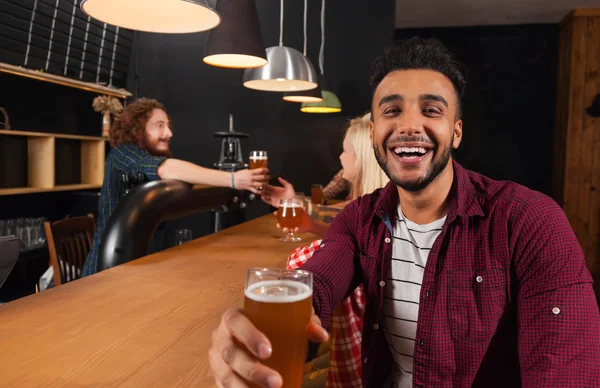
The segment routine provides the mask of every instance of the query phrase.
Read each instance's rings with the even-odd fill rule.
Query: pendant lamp
[[[219,25],[221,19],[219,14],[208,5],[206,0],[82,0],[81,5],[82,11],[92,18],[104,23],[128,29],[140,31],[162,33],[191,33],[209,30]]]
[[[321,19],[321,44],[319,58],[320,75],[319,80],[323,101],[319,102],[308,102],[302,103],[301,111],[307,113],[334,113],[341,112],[342,108],[340,100],[330,89],[325,79],[324,70],[324,54],[325,32],[325,0],[322,0]]]
[[[223,18],[220,25],[208,33],[203,61],[209,65],[228,68],[254,68],[267,64],[266,53],[260,26],[258,14],[254,0],[217,0],[216,11]]]
[[[284,93],[283,100],[291,102],[319,102],[323,100],[320,86],[316,86],[318,87],[308,90],[302,91],[288,92]],[[303,54],[306,59],[310,62],[306,55],[307,53],[307,0],[304,0],[304,21],[303,25],[304,33],[304,45]],[[311,63],[311,68],[314,72],[314,68]],[[317,78],[315,70],[315,79]]]
[[[279,46],[274,46],[266,49],[268,63],[260,67],[248,69],[244,72],[243,81],[243,85],[248,88],[257,90],[281,92],[314,89],[317,85],[317,80],[316,73],[309,60],[297,50],[290,47],[283,46],[283,23],[284,7],[283,0],[280,1],[280,35]]]

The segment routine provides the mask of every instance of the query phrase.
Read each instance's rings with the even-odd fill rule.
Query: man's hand
[[[242,314],[241,310],[229,309],[223,315],[219,326],[212,334],[212,345],[209,351],[209,360],[214,378],[219,387],[247,387],[246,382],[251,382],[262,387],[277,388],[283,385],[281,376],[275,371],[263,365],[258,361],[270,358],[272,351],[271,345],[267,337],[256,329],[252,323]],[[328,335],[321,325],[320,319],[315,315],[313,309],[313,315],[307,329],[309,339],[319,343],[327,340]]]
[[[283,187],[268,185],[270,184],[265,184],[261,195],[262,200],[266,203],[274,207],[278,208],[282,199],[291,199],[295,198],[295,190],[292,184],[280,177],[278,179]]]
[[[263,187],[269,178],[269,170],[265,168],[259,168],[257,169],[249,170],[247,169],[238,171],[234,173],[234,180],[235,188],[241,190],[247,190],[252,192],[256,194],[261,194],[260,187]]]

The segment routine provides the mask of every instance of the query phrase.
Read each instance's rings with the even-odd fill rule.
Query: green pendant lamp
[[[320,75],[319,80],[319,84],[323,100],[319,102],[304,102],[301,106],[301,111],[305,113],[336,113],[341,112],[342,108],[340,100],[331,90],[331,89],[326,81],[324,74],[324,54],[325,32],[325,0],[322,0],[321,21],[321,44],[319,58]]]

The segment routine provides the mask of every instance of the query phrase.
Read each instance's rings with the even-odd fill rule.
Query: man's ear
[[[463,121],[459,119],[455,122],[453,131],[454,135],[453,143],[452,145],[453,149],[458,149],[459,146],[462,140],[462,131]]]

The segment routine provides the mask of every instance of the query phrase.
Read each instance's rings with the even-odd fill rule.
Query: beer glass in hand
[[[301,388],[302,382],[304,365],[308,341],[306,329],[310,321],[312,313],[312,273],[307,271],[260,268],[253,268],[248,270],[245,290],[244,313],[257,329],[266,335],[272,345],[272,356],[260,362],[276,371],[282,376],[284,388]]]
[[[277,220],[281,228],[286,228],[288,232],[286,236],[280,239],[281,241],[288,242],[296,242],[301,241],[301,238],[294,235],[294,230],[301,225],[304,213],[303,202],[296,198],[291,199],[285,199],[281,200],[277,213]]]
[[[268,163],[267,152],[265,151],[252,151],[250,152],[249,163],[249,169],[264,168],[268,168]]]
[[[250,152],[249,163],[249,169],[266,168],[268,168],[268,163],[267,152],[265,151],[252,151]],[[263,189],[262,185],[261,187],[258,187],[259,191]]]

